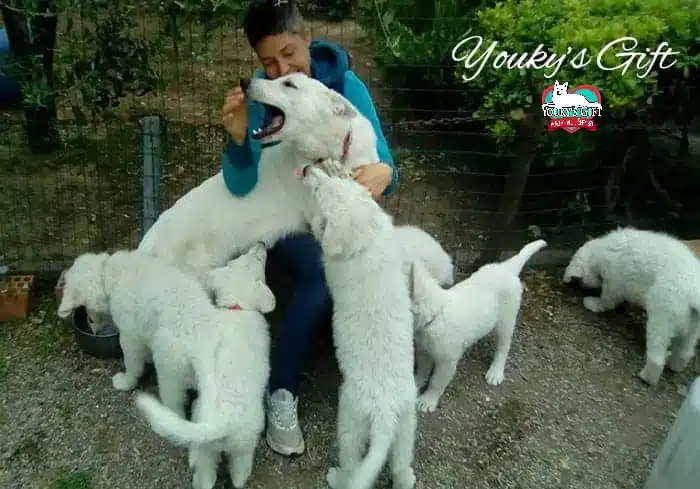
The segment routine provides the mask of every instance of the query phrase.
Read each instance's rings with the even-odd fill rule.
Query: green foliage
[[[360,0],[358,7],[360,20],[376,42],[376,62],[383,72],[385,83],[393,88],[406,89],[401,94],[410,107],[422,109],[454,108],[455,104],[463,103],[462,96],[445,97],[446,93],[439,89],[459,89],[459,84],[454,72],[454,62],[451,57],[452,46],[464,32],[475,9],[486,2],[480,1],[448,0]],[[415,91],[427,88],[433,90],[429,93]]]
[[[155,41],[144,40],[138,36],[135,22],[134,5],[106,0],[93,0],[89,9],[83,9],[83,18],[73,17],[74,12],[66,11],[66,30],[57,43],[54,73],[57,79],[56,89],[69,97],[76,120],[99,117],[106,109],[117,106],[124,96],[134,93],[139,95],[152,91],[157,91],[161,84],[159,73],[155,70],[154,58],[158,52],[159,44]]]
[[[586,84],[597,86],[602,96],[603,113],[607,120],[618,122],[632,114],[639,120],[646,120],[655,109],[655,103],[670,79],[688,78],[690,71],[700,66],[700,11],[696,3],[686,0],[592,0],[583,3],[577,0],[507,0],[478,12],[475,33],[483,37],[479,55],[495,40],[498,44],[479,75],[465,85],[483,90],[485,94],[478,115],[491,119],[491,131],[496,135],[504,133],[503,124],[508,124],[507,113],[516,108],[530,109],[540,113],[541,92],[556,80],[567,81],[570,87]],[[676,64],[670,70],[658,70],[658,64],[643,78],[644,68],[637,70],[633,61],[628,71],[601,69],[600,65],[611,68],[627,60],[616,56],[624,51],[619,43],[606,51],[598,63],[597,56],[609,42],[625,37],[634,37],[638,43],[633,52],[643,53],[646,48],[653,50],[665,40],[674,51],[678,51]],[[532,53],[539,44],[557,54],[571,52],[555,75],[554,68],[534,69],[495,69],[492,64],[499,52],[506,51],[510,54]],[[457,68],[457,75],[470,77],[477,68],[466,68],[461,61]],[[581,57],[576,55],[584,49],[588,64],[580,66]],[[474,41],[463,48],[465,54],[476,46]],[[633,41],[629,40],[624,46],[631,48]]]
[[[341,21],[350,17],[357,1],[358,0],[298,0],[297,3],[304,16],[308,18],[323,18],[335,22]]]

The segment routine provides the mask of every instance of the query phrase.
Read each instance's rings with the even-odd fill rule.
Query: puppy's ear
[[[254,307],[263,314],[271,313],[276,307],[276,300],[274,295],[267,285],[262,281],[256,281],[255,285],[256,289],[256,303]]]
[[[65,319],[69,317],[72,313],[79,305],[74,300],[72,290],[64,287],[63,295],[57,311],[57,314],[60,318]]]
[[[323,252],[324,253],[330,256],[349,254],[353,245],[352,241],[354,236],[347,233],[347,225],[339,225],[332,219],[328,219],[325,223],[325,225],[322,230],[320,240]]]
[[[357,114],[357,110],[351,105],[349,101],[339,94],[331,90],[329,93],[331,98],[331,103],[332,113],[337,116],[347,118],[354,118]]]

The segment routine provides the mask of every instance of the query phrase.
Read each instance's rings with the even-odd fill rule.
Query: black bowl
[[[115,326],[108,326],[98,334],[93,333],[88,321],[88,315],[85,307],[81,306],[74,310],[72,315],[74,340],[82,350],[96,357],[106,359],[120,359],[123,355],[119,341],[119,333]]]

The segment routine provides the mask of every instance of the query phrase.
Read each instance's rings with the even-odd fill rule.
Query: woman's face
[[[291,33],[282,33],[265,37],[258,44],[255,50],[258,57],[268,78],[273,79],[290,73],[301,72],[311,76],[311,63],[309,47],[311,41],[299,35]]]

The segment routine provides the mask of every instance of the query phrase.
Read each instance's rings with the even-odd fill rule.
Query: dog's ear
[[[562,87],[566,90],[568,90],[568,82],[566,82],[562,84]]]
[[[253,306],[254,308],[263,314],[267,314],[275,310],[276,304],[276,300],[274,294],[266,284],[265,282],[258,280],[255,284],[256,292],[255,294],[256,302]]]
[[[322,229],[320,240],[323,252],[324,253],[330,256],[334,256],[349,253],[351,248],[354,248],[352,241],[355,236],[348,234],[346,225],[339,225],[331,219],[327,219]]]
[[[79,306],[74,299],[74,294],[72,289],[64,286],[62,298],[57,311],[57,315],[62,319],[65,319],[69,317],[73,311],[75,309]]]
[[[331,99],[331,107],[332,113],[336,116],[347,118],[354,118],[357,114],[357,110],[351,105],[349,101],[339,94],[332,90],[329,90],[329,95]]]

